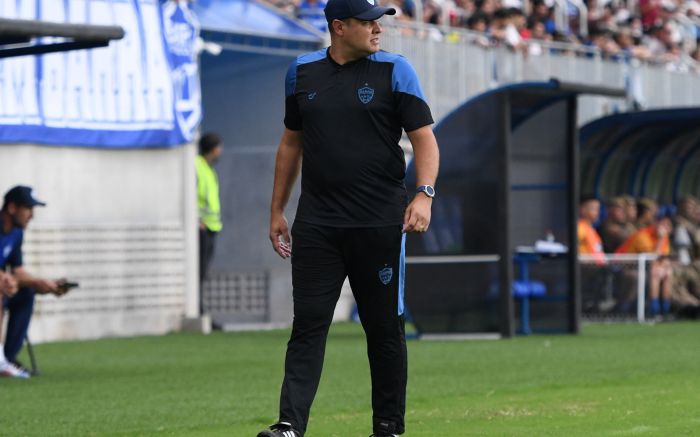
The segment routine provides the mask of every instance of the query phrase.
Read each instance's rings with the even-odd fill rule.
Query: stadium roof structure
[[[649,197],[657,200],[663,207],[675,204],[683,197],[689,195],[700,197],[700,108],[689,107],[616,114],[595,120],[581,128],[581,180],[583,191],[592,193],[604,200],[623,194],[628,194],[638,197]]]
[[[29,55],[37,55],[55,52],[103,47],[108,45],[110,41],[122,39],[125,31],[119,26],[60,23],[32,20],[0,18],[0,59],[11,57]]]
[[[297,52],[315,50],[324,42],[323,35],[311,26],[302,21],[289,16],[275,8],[253,0],[199,0],[191,6],[200,21],[202,36],[206,41],[214,42],[226,48],[241,51],[247,51],[259,53],[283,53],[291,51]]]
[[[550,331],[578,333],[580,325],[580,292],[576,230],[579,193],[579,157],[577,115],[577,96],[586,93],[624,99],[626,92],[622,89],[588,86],[552,80],[511,84],[477,95],[445,117],[434,129],[440,148],[440,171],[430,230],[422,234],[410,234],[407,238],[406,304],[420,333],[463,334],[488,333],[509,337],[516,332]],[[411,163],[407,170],[406,186],[415,186],[415,169]],[[515,317],[515,289],[526,291],[517,296],[519,317]],[[540,244],[553,234],[557,244]]]

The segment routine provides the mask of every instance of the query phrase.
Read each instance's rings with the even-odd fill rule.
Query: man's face
[[[223,151],[223,146],[224,145],[220,144],[213,149],[212,150],[209,155],[212,163],[213,164],[217,163]]]
[[[655,217],[656,217],[658,212],[658,208],[654,205],[650,205],[649,209],[646,210],[641,218],[643,220],[649,221],[653,221]]]
[[[694,219],[695,212],[698,208],[698,203],[692,200],[684,200],[679,207],[679,214],[683,217],[692,220]]]
[[[598,220],[600,212],[600,202],[596,200],[589,200],[581,205],[580,209],[581,213],[581,217],[590,221],[591,222],[595,222]]]
[[[657,224],[657,233],[660,235],[665,236],[670,234],[673,228],[672,222],[669,217],[664,217],[659,220]]]
[[[27,206],[21,206],[10,203],[8,206],[8,212],[13,221],[13,225],[22,229],[26,229],[26,228],[33,217],[33,207]]]
[[[626,221],[626,215],[625,210],[622,206],[616,205],[611,205],[608,209],[608,214],[613,221],[617,223],[622,223]]]
[[[365,21],[352,18],[343,21],[343,40],[348,47],[364,56],[378,52],[380,49],[380,35],[382,31],[379,20]]]

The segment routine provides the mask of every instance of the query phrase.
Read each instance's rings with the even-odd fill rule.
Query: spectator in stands
[[[197,190],[199,221],[199,256],[200,302],[200,314],[204,313],[202,294],[202,286],[208,270],[210,262],[214,254],[216,237],[223,227],[221,219],[218,175],[214,167],[223,150],[223,141],[218,134],[210,132],[202,135],[199,141],[199,154],[196,158],[195,162],[197,178]]]
[[[612,199],[607,203],[607,215],[605,220],[600,227],[600,233],[603,243],[604,252],[609,253],[614,253],[616,249],[636,231],[636,227],[627,220],[626,207],[626,203],[624,198],[620,196]]]
[[[22,247],[24,231],[33,217],[34,207],[46,204],[36,199],[31,188],[26,186],[15,186],[5,194],[3,206],[0,212],[0,246],[3,250],[0,254],[0,270],[5,270],[9,267],[20,291],[10,297],[4,297],[3,305],[9,314],[4,350],[4,354],[8,361],[26,372],[22,365],[17,360],[17,356],[26,338],[32,314],[36,293],[62,295],[68,290],[61,287],[57,281],[37,277],[29,273],[23,266]]]
[[[424,17],[423,21],[426,23],[436,25],[442,25],[442,9],[441,5],[438,1],[434,0],[425,0],[423,6],[423,13]]]
[[[556,28],[555,22],[553,18],[552,9],[548,7],[544,0],[535,0],[533,3],[533,11],[529,19],[533,22],[540,22],[544,24],[546,32],[551,35],[555,34]]]
[[[672,30],[669,23],[661,23],[650,28],[647,35],[644,39],[644,43],[649,49],[652,58],[664,61],[667,60],[669,50],[671,50],[675,45],[672,39]]]
[[[521,9],[515,8],[510,8],[509,12],[511,19],[513,25],[524,42],[531,38],[531,34],[530,30],[527,25],[527,18]]]
[[[672,220],[668,217],[663,217],[645,227],[640,229],[627,239],[616,252],[622,254],[634,254],[651,253],[659,257],[650,263],[649,288],[650,310],[651,316],[668,315],[671,307],[671,297],[673,277],[671,263],[669,258],[670,252],[670,240],[669,236],[672,230]]]
[[[535,21],[530,23],[530,33],[531,37],[529,41],[528,48],[529,54],[533,56],[538,56],[542,55],[546,51],[540,41],[551,41],[552,39],[551,35],[547,33],[544,23],[539,21]]]
[[[609,58],[620,53],[620,49],[611,36],[611,31],[598,27],[594,27],[590,29],[588,45],[598,49],[604,58]]]
[[[401,0],[401,15],[409,18],[414,19],[416,15],[416,9],[415,0]],[[420,1],[422,0],[417,0]]]
[[[691,53],[691,57],[695,62],[700,63],[700,45],[699,43],[695,50]]]
[[[481,12],[477,12],[469,17],[466,22],[466,25],[469,30],[477,32],[487,32],[490,22],[489,16]]]
[[[523,40],[513,22],[513,15],[511,11],[504,9],[499,9],[494,14],[489,31],[495,42],[504,44],[509,48],[515,50],[520,50],[525,48],[526,46]]]
[[[645,29],[649,29],[654,26],[657,25],[660,18],[661,10],[661,0],[639,0],[639,11],[640,9],[642,23]]]
[[[302,0],[297,10],[296,14],[298,18],[306,22],[321,32],[326,32],[328,25],[326,21],[323,9],[326,7],[326,0]]]
[[[291,0],[264,0],[273,6],[277,8],[290,15],[294,15],[296,7],[295,1]]]
[[[450,25],[454,27],[465,27],[468,19],[470,17],[476,12],[476,6],[474,0],[450,0],[446,2],[444,7],[447,11],[447,15]]]
[[[485,33],[488,29],[490,21],[488,15],[481,12],[477,12],[467,19],[467,28],[472,31],[477,32]],[[490,43],[489,39],[485,36],[477,36],[474,41],[475,44],[483,48],[490,47]]]
[[[700,49],[694,50],[694,44],[685,44],[692,35],[700,37],[700,3],[696,0],[640,0],[639,6],[632,3],[603,0],[587,0],[589,35],[584,35],[580,29],[579,10],[570,4],[566,14],[569,22],[566,28],[557,28],[554,18],[554,0],[535,0],[530,3],[519,0],[422,0],[423,6],[422,22],[433,24],[468,27],[468,19],[478,13],[485,14],[489,21],[494,20],[498,29],[503,11],[512,17],[516,13],[514,25],[522,41],[518,42],[508,31],[500,36],[497,28],[493,33],[496,41],[512,47],[523,48],[523,53],[537,55],[544,53],[543,44],[532,40],[529,34],[539,30],[539,22],[544,26],[545,33],[555,41],[576,45],[586,38],[590,46],[598,47],[606,58],[617,60],[638,59],[653,63],[664,64],[668,70],[683,72],[700,70]],[[314,10],[313,4],[322,4],[327,0],[264,0],[290,13],[311,21],[321,30],[324,26],[318,14],[306,15],[307,4]],[[395,20],[400,21],[414,20],[417,0],[380,0],[382,5],[394,7],[401,12],[396,15]],[[429,32],[419,33],[435,40],[462,41],[461,36],[452,30],[432,28]],[[582,55],[574,49],[560,47],[549,51],[560,55]],[[401,35],[416,35],[415,28],[405,27],[401,29]],[[469,38],[468,42],[483,45],[480,38]],[[520,16],[526,18],[527,26],[519,24]],[[525,50],[526,45],[534,46]]]
[[[491,18],[497,9],[495,0],[476,0],[475,4],[477,11],[485,14]]]
[[[621,52],[625,59],[638,58],[636,59],[647,60],[651,58],[651,53],[648,48],[635,43],[631,29],[627,28],[622,28],[615,38],[615,41],[619,47]]]
[[[635,224],[638,229],[645,228],[655,223],[655,219],[657,215],[658,211],[658,207],[656,202],[649,198],[640,198],[637,203],[637,219]]]

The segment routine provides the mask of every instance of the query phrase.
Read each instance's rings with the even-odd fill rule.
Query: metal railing
[[[632,297],[631,293],[625,293],[632,290],[631,284],[635,286],[636,294],[636,320],[642,324],[646,319],[645,315],[647,280],[647,269],[650,263],[658,259],[658,255],[651,253],[641,254],[605,254],[604,263],[599,256],[585,255],[578,255],[582,268],[588,268],[590,272],[597,273],[598,277],[582,273],[581,288],[585,307],[588,301],[596,307],[584,308],[584,315],[604,317],[613,314],[624,318],[627,314],[619,314],[620,304]],[[626,272],[628,280],[635,278],[636,284],[628,283],[628,287],[614,285],[614,275],[623,276]]]

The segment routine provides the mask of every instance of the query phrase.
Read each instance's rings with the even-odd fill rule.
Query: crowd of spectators
[[[422,22],[442,26],[431,34],[436,38],[457,38],[449,29],[467,29],[477,33],[470,41],[483,46],[503,45],[536,57],[545,50],[546,42],[561,42],[577,45],[582,49],[589,47],[591,55],[596,52],[609,59],[626,60],[634,58],[651,63],[663,63],[669,70],[682,71],[697,69],[700,57],[700,0],[583,0],[584,7],[576,7],[578,1],[564,0],[380,0],[382,4],[396,8],[397,15],[391,19],[401,21],[417,21],[416,13],[422,14]],[[326,31],[323,9],[326,0],[265,0],[291,14],[305,20],[321,31]]]
[[[590,258],[592,262],[582,264],[582,283],[588,290],[588,302],[598,307],[588,309],[599,310],[607,304],[602,301],[600,290],[604,290],[606,277],[614,280],[607,284],[614,287],[614,310],[625,313],[631,310],[636,299],[637,277],[636,266],[633,262],[630,268],[619,268],[625,265],[613,263],[605,254],[653,254],[648,271],[649,315],[668,317],[672,312],[697,316],[700,312],[700,200],[690,196],[682,198],[676,207],[660,208],[654,200],[646,198],[636,199],[629,196],[619,196],[605,202],[604,217],[601,221],[601,202],[593,196],[581,198],[578,229],[579,253]]]

